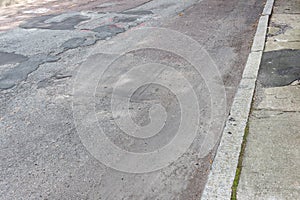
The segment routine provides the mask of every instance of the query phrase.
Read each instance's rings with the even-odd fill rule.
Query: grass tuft
[[[244,136],[243,137],[243,141],[241,145],[241,149],[240,153],[237,167],[234,181],[233,181],[231,197],[231,200],[237,200],[237,190],[239,182],[242,169],[243,158],[246,146],[247,141],[247,137],[249,133],[249,124],[248,122],[245,128]]]

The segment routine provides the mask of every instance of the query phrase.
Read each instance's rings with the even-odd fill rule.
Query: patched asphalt
[[[89,17],[80,15],[77,15],[69,17],[60,22],[54,22],[46,23],[45,21],[54,17],[58,15],[48,15],[46,16],[41,16],[30,19],[23,24],[20,25],[21,28],[29,29],[38,28],[42,29],[61,30],[73,30],[75,25],[79,24],[81,22],[89,19]]]
[[[37,55],[31,57],[27,60],[21,63],[15,67],[5,72],[0,75],[0,89],[8,89],[13,87],[18,84],[22,81],[26,80],[27,76],[34,71],[38,69],[39,66],[45,63],[50,62],[54,62],[59,60],[59,58],[51,56],[43,55]]]
[[[3,52],[0,52],[0,65],[11,64],[22,62],[27,60],[28,58],[25,56],[19,54]]]
[[[290,84],[296,80],[300,79],[300,64],[299,60],[300,56],[300,50],[293,50],[286,49],[282,50],[265,52],[263,55],[260,68],[258,79],[260,83],[261,83],[263,87],[276,87],[285,86]]]

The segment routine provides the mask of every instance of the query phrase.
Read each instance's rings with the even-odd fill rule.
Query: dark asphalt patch
[[[0,75],[0,89],[8,89],[13,87],[19,83],[24,80],[26,80],[27,76],[34,71],[37,70],[40,65],[49,62],[54,62],[58,60],[59,60],[59,58],[51,56],[45,55],[36,55],[31,57],[27,60],[21,63],[17,66],[6,72]]]
[[[133,22],[137,20],[139,18],[137,17],[114,17],[113,21],[116,23],[122,22],[123,23],[129,22]]]
[[[82,45],[83,45],[86,40],[85,38],[73,38],[68,40],[64,43],[63,43],[62,47],[64,47],[66,49],[73,49],[78,47]]]
[[[82,37],[72,38],[68,40],[61,45],[64,49],[65,50],[74,49],[80,47],[89,46],[95,44],[98,39],[99,41],[99,39],[96,35],[91,37],[92,36]]]
[[[90,19],[90,18],[86,16],[78,15],[71,16],[60,22],[56,22],[46,23],[45,21],[59,15],[44,15],[46,16],[41,16],[30,19],[25,23],[20,25],[21,28],[28,29],[37,28],[42,29],[61,30],[71,30],[75,29],[74,26],[75,26],[81,22],[86,20]]]
[[[102,25],[104,26],[100,26],[92,30],[92,31],[96,33],[94,37],[82,37],[72,38],[63,43],[62,46],[65,49],[63,50],[74,49],[79,47],[88,46],[94,44],[95,42],[99,40],[103,40],[107,38],[112,37],[116,35],[125,31],[125,29],[123,28],[121,28],[115,25]]]
[[[99,34],[96,35],[98,39],[106,39],[106,38],[114,36],[125,31],[125,29],[123,28],[118,27],[115,25],[102,25],[104,26],[100,26],[92,30],[93,31]]]
[[[28,58],[22,55],[18,54],[4,52],[0,52],[0,65],[11,64],[19,63],[24,61],[28,59]]]
[[[151,11],[145,10],[141,10],[139,11],[127,11],[121,12],[121,14],[136,15],[150,15],[154,13]]]
[[[288,85],[294,81],[300,79],[300,50],[280,50],[278,51],[264,52],[262,59],[258,79],[260,83],[261,83],[263,87],[276,87]]]

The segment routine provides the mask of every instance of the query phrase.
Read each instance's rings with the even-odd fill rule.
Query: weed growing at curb
[[[241,151],[239,156],[238,165],[237,164],[236,174],[233,183],[232,187],[231,200],[237,200],[236,196],[237,194],[237,189],[239,182],[240,177],[242,169],[243,158],[245,151],[247,141],[247,137],[249,133],[249,121],[248,121],[244,132],[243,141],[241,145]]]

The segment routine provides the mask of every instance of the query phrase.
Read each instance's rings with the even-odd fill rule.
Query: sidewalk
[[[269,24],[267,39],[260,67],[253,104],[246,131],[247,136],[244,151],[242,150],[243,159],[238,162],[240,167],[237,171],[241,170],[237,191],[237,200],[258,199],[266,200],[289,199],[300,199],[300,83],[300,0],[285,1],[283,0],[275,0],[273,11]]]

